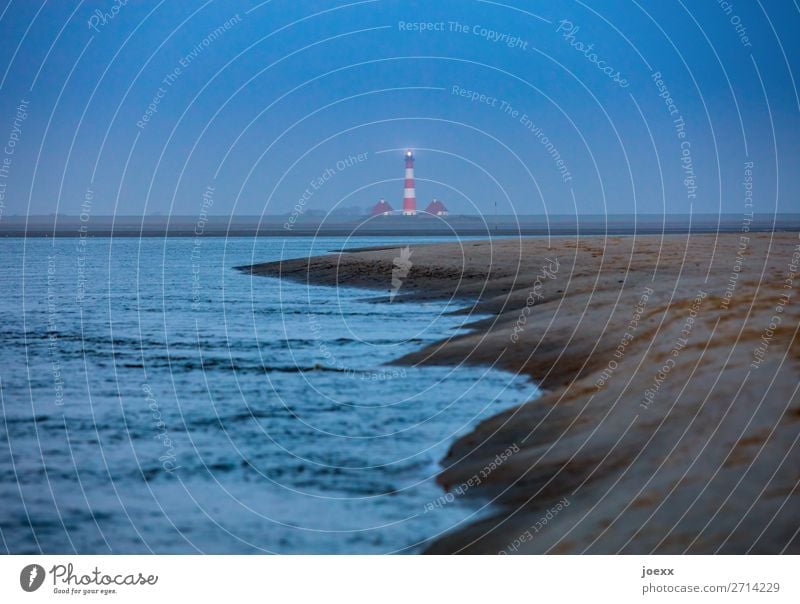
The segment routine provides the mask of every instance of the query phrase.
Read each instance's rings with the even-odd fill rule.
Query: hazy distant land
[[[59,237],[104,236],[127,237],[156,236],[190,237],[207,236],[269,236],[278,237],[301,236],[460,236],[569,235],[630,234],[739,232],[745,223],[751,231],[800,230],[800,214],[697,214],[692,216],[675,214],[603,215],[460,215],[441,216],[421,215],[410,217],[396,215],[376,217],[310,213],[300,215],[230,216],[209,215],[193,216],[99,216],[89,215],[5,216],[0,222],[0,236],[52,236]]]

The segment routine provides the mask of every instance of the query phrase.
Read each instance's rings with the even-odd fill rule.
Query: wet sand
[[[410,267],[394,302],[455,298],[463,303],[463,312],[492,316],[471,324],[471,330],[397,360],[402,363],[495,365],[531,376],[543,389],[543,396],[487,420],[452,445],[438,480],[445,489],[493,502],[492,513],[431,543],[429,553],[800,553],[800,290],[800,239],[797,232],[657,236],[518,239],[411,246]],[[358,286],[389,294],[398,248],[348,253],[243,267],[253,273],[302,280],[313,284]]]

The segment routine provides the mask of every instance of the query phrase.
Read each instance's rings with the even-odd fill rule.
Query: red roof
[[[435,198],[428,206],[426,210],[427,213],[437,215],[442,214],[446,214],[448,211],[442,202]]]
[[[371,214],[374,216],[380,215],[389,212],[394,211],[390,204],[383,199],[381,199],[373,208]]]

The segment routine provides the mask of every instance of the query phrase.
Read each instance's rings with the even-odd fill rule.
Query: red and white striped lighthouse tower
[[[405,154],[405,178],[403,206],[402,214],[411,216],[416,215],[416,201],[414,177],[414,159],[412,151],[408,149]]]

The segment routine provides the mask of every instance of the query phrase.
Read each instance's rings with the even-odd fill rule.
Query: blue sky
[[[795,2],[631,2],[350,1],[132,2],[118,7],[112,0],[82,3],[17,1],[3,4],[0,26],[0,143],[17,138],[6,179],[3,214],[79,213],[89,190],[92,214],[199,214],[207,186],[214,186],[212,214],[288,213],[316,177],[329,175],[307,200],[306,209],[367,208],[382,196],[399,208],[402,196],[402,148],[415,148],[418,203],[438,197],[457,213],[494,212],[527,214],[745,212],[744,165],[752,161],[753,209],[757,212],[799,212],[800,105],[797,98],[800,12]],[[25,120],[16,110],[26,100]]]

